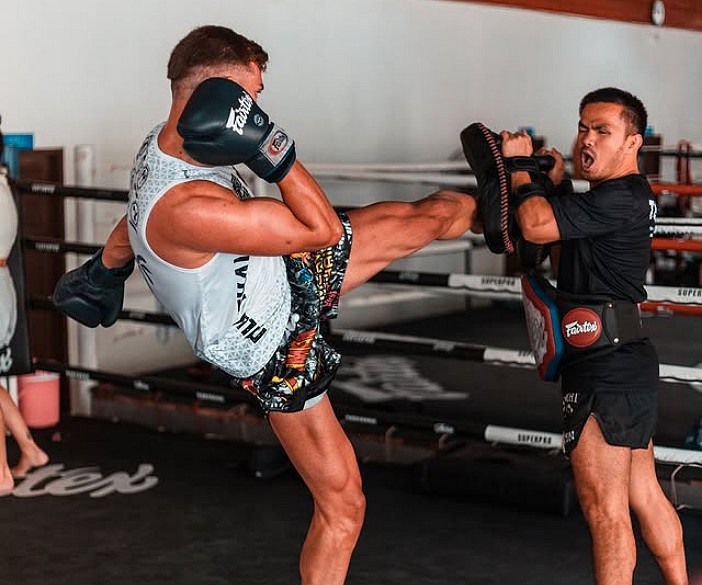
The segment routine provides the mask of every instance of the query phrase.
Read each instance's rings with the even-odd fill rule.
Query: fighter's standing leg
[[[687,585],[688,583],[682,527],[677,513],[663,491],[656,475],[652,442],[647,449],[632,450],[632,459],[630,485],[630,506],[639,521],[643,538],[658,564],[667,585]]]
[[[311,408],[294,413],[271,412],[269,419],[272,427],[291,461],[311,492],[314,502],[313,518],[300,556],[301,585],[340,585],[344,583],[352,553],[361,531],[365,510],[365,498],[362,492],[361,478],[355,453],[331,406],[329,399],[326,395],[320,402]]]
[[[629,496],[632,461],[632,450],[627,447],[612,446],[607,443],[596,419],[591,415],[585,424],[577,444],[570,456],[579,501],[589,527],[592,539],[594,572],[596,585],[631,585],[636,561],[636,551],[629,506]]]
[[[414,202],[383,202],[351,210],[347,213],[353,227],[353,244],[342,288],[342,295],[360,285],[394,261],[412,254],[437,239],[456,239],[477,224],[477,201],[471,196],[463,193],[448,191],[440,191]]]

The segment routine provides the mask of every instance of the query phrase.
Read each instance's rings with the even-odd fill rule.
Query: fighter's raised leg
[[[394,261],[405,257],[423,248],[433,241],[457,238],[476,225],[477,205],[475,198],[467,194],[450,191],[440,191],[414,202],[381,202],[347,212],[353,229],[353,243],[341,293],[346,293],[360,285]]]

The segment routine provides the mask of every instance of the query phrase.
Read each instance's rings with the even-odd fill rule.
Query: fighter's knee
[[[630,487],[629,497],[631,509],[638,514],[643,511],[654,509],[658,509],[662,506],[666,507],[671,504],[662,489],[655,475],[652,481],[647,479],[647,481],[638,481]]]
[[[592,495],[581,495],[579,499],[581,508],[588,524],[592,527],[602,526],[606,526],[611,528],[620,525],[629,525],[630,521],[629,508],[626,502],[621,502],[604,498],[599,498]]]
[[[444,190],[439,190],[429,195],[427,198],[430,199],[440,200],[464,206],[477,207],[477,202],[475,197],[463,192]]]
[[[360,486],[354,486],[353,488],[346,490],[342,497],[341,508],[342,509],[341,516],[350,531],[355,532],[362,524],[365,516],[366,504],[366,498]]]
[[[431,217],[436,221],[439,232],[454,224],[458,218],[462,218],[469,223],[475,223],[474,221],[477,217],[477,201],[473,196],[460,192],[442,190],[433,193],[415,204],[419,213],[424,217]]]
[[[360,486],[350,485],[341,490],[337,491],[333,496],[327,500],[326,507],[326,515],[333,527],[341,536],[346,537],[355,538],[359,533],[364,520],[366,507],[366,499]]]

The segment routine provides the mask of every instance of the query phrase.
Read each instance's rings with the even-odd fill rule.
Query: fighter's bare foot
[[[30,451],[21,453],[19,462],[15,466],[11,468],[11,474],[16,479],[24,478],[28,472],[37,467],[40,467],[47,464],[49,460],[48,455],[41,449],[38,446],[34,445]]]

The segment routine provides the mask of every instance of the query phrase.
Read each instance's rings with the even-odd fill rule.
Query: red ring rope
[[[698,196],[702,196],[702,184],[687,184],[665,183],[651,183],[651,187],[654,193],[655,194],[659,195],[664,192],[671,192],[683,195]]]
[[[654,238],[652,241],[652,250],[672,250],[702,253],[702,240]]]
[[[702,316],[702,306],[679,305],[677,304],[652,302],[644,302],[639,305],[641,312],[666,313],[695,316]]]

